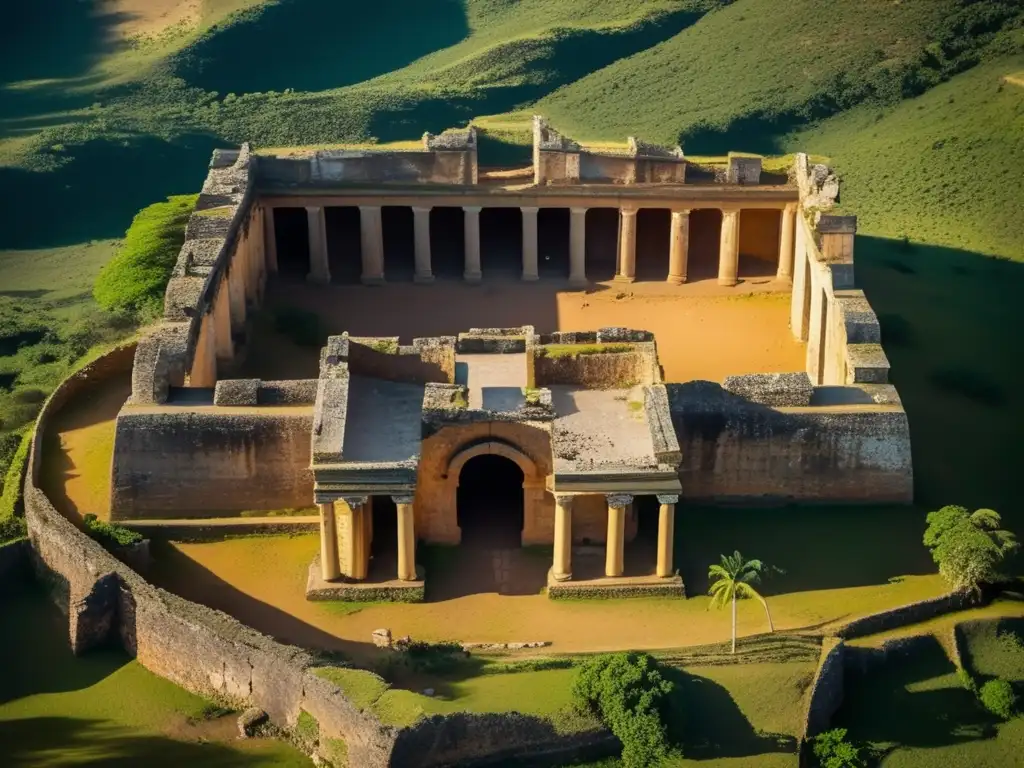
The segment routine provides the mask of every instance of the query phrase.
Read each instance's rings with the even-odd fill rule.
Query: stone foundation
[[[327,581],[322,578],[320,558],[318,554],[309,566],[306,589],[306,599],[313,601],[382,602],[423,602],[425,590],[425,574],[422,566],[417,566],[417,581],[403,581],[396,578],[382,581]]]
[[[677,574],[669,577],[647,576],[603,577],[594,579],[559,581],[554,578],[553,571],[548,572],[548,596],[552,599],[585,598],[604,599],[617,599],[631,597],[686,597],[685,589],[682,577]]]

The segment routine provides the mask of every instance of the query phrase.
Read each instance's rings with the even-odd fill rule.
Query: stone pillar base
[[[524,273],[521,278],[522,281],[530,282],[534,282],[540,280],[539,274],[526,274]]]
[[[668,275],[667,282],[674,285],[679,285],[683,284],[687,282],[687,278],[685,275],[681,276],[677,275]]]
[[[587,278],[574,278],[570,277],[568,281],[568,285],[572,288],[582,289],[587,287],[588,283]]]
[[[318,274],[308,273],[306,277],[306,282],[313,284],[326,285],[331,282],[330,277]]]
[[[424,275],[416,274],[413,279],[413,283],[426,285],[434,283],[435,277],[431,274]]]
[[[631,276],[619,275],[614,276],[614,282],[621,283],[631,283],[635,282],[635,277]]]
[[[737,285],[739,281],[737,278],[723,278],[719,277],[717,281],[720,286],[732,287]]]
[[[360,278],[363,285],[370,286],[376,286],[385,284],[385,280],[383,276],[369,277],[364,276]]]
[[[573,578],[571,573],[556,573],[553,569],[550,573],[550,578],[557,582],[564,582],[569,581]]]
[[[479,284],[482,280],[482,273],[478,272],[474,273],[466,272],[463,277],[465,282],[472,284]]]

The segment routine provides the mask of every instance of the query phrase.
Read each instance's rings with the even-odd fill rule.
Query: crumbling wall
[[[866,407],[768,407],[731,393],[708,381],[665,385],[682,457],[680,468],[681,494],[684,499],[727,502],[792,501],[908,503],[912,500],[913,482],[908,421],[902,408],[890,406]]]
[[[145,517],[174,517],[254,510],[268,510],[305,507],[313,503],[313,480],[310,468],[310,434],[313,416],[311,407],[196,407],[168,405],[145,408],[125,407],[117,417],[112,475],[111,517],[122,519]]]
[[[420,383],[452,383],[454,379],[455,355],[455,338],[443,337],[436,339],[418,339],[410,346],[401,346],[397,337],[372,339],[350,337],[348,348],[349,375],[359,375],[399,382]]]
[[[645,374],[644,357],[636,351],[594,354],[564,355],[552,357],[543,354],[543,347],[539,347],[540,354],[535,357],[535,373],[537,386],[542,387],[554,385],[578,385],[593,389],[626,389],[644,382]]]

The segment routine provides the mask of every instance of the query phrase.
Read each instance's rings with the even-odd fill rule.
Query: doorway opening
[[[494,454],[483,454],[469,459],[461,469],[457,494],[457,521],[462,533],[462,543],[480,544],[498,548],[520,547],[521,543],[524,518],[523,472],[517,464],[508,458]]]

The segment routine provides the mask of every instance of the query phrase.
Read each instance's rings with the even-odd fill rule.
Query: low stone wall
[[[348,348],[349,375],[361,375],[390,381],[414,383],[449,383],[454,380],[454,339],[448,339],[453,343],[428,346],[400,346],[397,338],[369,339],[350,337]]]
[[[772,503],[788,501],[899,503],[912,502],[913,480],[908,419],[902,409],[880,407],[874,410],[856,406],[844,409],[790,408],[780,410],[753,402],[709,381],[665,385],[682,459],[680,470],[683,498],[715,502]]]
[[[313,408],[213,408],[191,410],[186,406],[156,406],[144,409],[124,408],[117,418],[112,476],[111,514],[116,520],[135,517],[186,516],[205,513],[308,507],[313,501],[313,478],[309,466]]]
[[[829,729],[832,718],[843,702],[844,694],[844,659],[846,648],[842,640],[835,638],[828,638],[823,645],[819,665],[807,696],[807,709],[805,715],[802,738],[811,738]]]
[[[539,347],[534,363],[536,386],[541,387],[556,385],[576,385],[594,389],[625,389],[643,383],[645,369],[643,356],[635,351],[612,353],[565,355],[550,357],[543,353],[543,347]]]
[[[981,605],[984,599],[969,591],[959,591],[874,614],[852,621],[840,629],[836,634],[841,638],[850,639],[883,632],[928,620],[944,614]]]
[[[459,713],[450,715],[430,717],[401,732],[396,741],[392,764],[404,768],[428,768],[432,766],[499,766],[508,764],[538,766],[562,766],[571,762],[595,760],[617,754],[621,747],[620,742],[608,731],[601,729],[572,734],[559,734],[549,720],[517,713],[492,713],[484,714]]]

